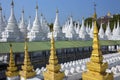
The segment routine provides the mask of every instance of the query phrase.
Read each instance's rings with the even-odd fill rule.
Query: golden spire
[[[44,77],[44,80],[63,80],[64,76],[64,72],[60,72],[61,66],[60,68],[60,64],[58,64],[58,60],[56,54],[55,45],[54,41],[53,32],[52,33],[51,44],[51,48],[49,60],[49,64],[47,66],[46,64],[47,71],[43,73]]]
[[[33,67],[30,61],[28,50],[27,39],[28,38],[26,38],[24,50],[25,50],[24,62],[22,68],[22,70],[20,72],[20,76],[26,79],[29,78],[31,78],[35,76],[37,74],[33,71]]]
[[[82,80],[113,80],[113,74],[111,73],[106,73],[106,69],[108,68],[108,64],[103,62],[103,58],[101,49],[100,48],[98,36],[98,34],[97,21],[96,23],[97,16],[95,11],[94,16],[94,33],[93,31],[94,35],[93,42],[92,49],[93,47],[92,53],[90,58],[90,62],[87,63],[87,65],[88,71],[82,73]]]
[[[9,77],[15,77],[19,75],[19,71],[18,73],[17,68],[15,65],[15,63],[13,55],[12,44],[10,44],[10,54],[9,67],[7,67],[6,76]]]
[[[108,17],[112,17],[111,16],[110,10],[107,14]]]
[[[96,4],[94,2],[94,12],[93,19],[97,19],[96,8]]]

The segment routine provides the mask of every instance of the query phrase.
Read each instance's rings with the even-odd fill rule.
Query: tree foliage
[[[119,20],[120,22],[120,14],[113,14],[115,15],[111,16],[111,18],[110,18],[106,16],[105,15],[103,20],[102,18],[103,23],[103,29],[106,30],[106,27],[109,19],[110,22],[110,27],[112,31],[114,27],[114,23],[115,23],[117,27],[117,21]],[[92,26],[92,17],[88,17],[90,18],[86,18],[85,21],[85,25],[90,24],[88,25]],[[100,27],[101,19],[101,18],[99,18],[97,19],[98,23],[98,29]]]

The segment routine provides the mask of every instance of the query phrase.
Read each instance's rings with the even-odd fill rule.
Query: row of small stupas
[[[31,26],[30,16],[27,25],[24,19],[24,10],[22,10],[21,17],[21,19],[19,23],[18,24],[14,14],[14,3],[12,0],[11,7],[11,13],[9,18],[8,21],[2,16],[2,8],[0,5],[0,40],[1,42],[14,41],[23,41],[26,36],[29,38],[29,41],[38,41],[49,40],[51,33],[47,22],[43,15],[42,14],[40,19],[39,17],[38,12],[38,5],[36,5],[36,15],[32,25]],[[80,23],[81,22],[77,21],[73,24],[73,20],[72,16],[67,20],[63,26],[63,27],[60,26],[58,13],[59,13],[57,9],[56,13],[56,16],[55,21],[53,27],[54,32],[53,33],[56,41],[57,40],[91,40],[93,37],[93,27],[94,23],[92,23],[92,27],[88,25],[85,26],[84,23],[84,18],[82,19],[82,23],[80,28]],[[108,21],[107,27],[105,32],[102,26],[102,23],[101,23],[99,31],[99,38],[103,40],[120,40],[120,30],[119,19],[116,26],[116,24],[114,24],[114,28],[111,32],[110,26],[110,22]]]

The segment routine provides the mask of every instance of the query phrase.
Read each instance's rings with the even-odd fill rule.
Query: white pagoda
[[[79,39],[79,35],[77,34],[76,33],[75,29],[73,25],[73,21],[71,16],[70,19],[70,23],[68,27],[68,29],[65,35],[68,40],[75,40]]]
[[[110,40],[112,35],[112,33],[110,27],[110,22],[108,21],[107,27],[105,32],[105,36],[106,35],[108,40]]]
[[[105,35],[105,33],[102,25],[104,24],[102,23],[101,23],[98,35],[99,35],[99,39],[102,40],[103,40],[107,39]]]
[[[53,33],[55,40],[64,40],[65,39],[65,35],[62,31],[62,28],[60,27],[58,14],[59,12],[57,8],[56,12],[56,16],[55,21],[53,27]],[[52,33],[50,33],[52,32],[48,33],[48,38],[51,38]]]
[[[38,13],[38,5],[36,5],[36,14],[35,19],[33,23],[32,29],[31,30],[28,34],[29,41],[39,41],[43,40],[44,37],[42,33],[42,30],[39,18]]]
[[[117,27],[114,31],[112,36],[112,40],[120,40],[120,30],[119,19],[117,22]]]
[[[29,16],[29,18],[27,28],[28,32],[30,32],[32,27],[31,22],[31,16]]]
[[[80,24],[78,20],[77,23],[76,33],[79,34],[80,28]]]
[[[19,28],[18,27],[16,19],[14,13],[14,3],[12,0],[11,7],[11,14],[8,21],[7,27],[6,27],[4,32],[2,34],[2,41],[6,42],[9,41],[23,41],[22,38],[23,40],[23,36],[21,34],[23,33],[21,33]]]
[[[84,24],[84,18],[82,19],[82,23],[79,33],[79,37],[83,40],[90,40],[90,38],[87,32],[86,33],[86,28]]]
[[[90,31],[89,28],[89,24],[87,22],[86,27],[86,31],[89,35]]]
[[[25,24],[24,17],[24,10],[22,10],[22,14],[21,19],[19,26],[21,32],[22,32],[24,38],[26,36],[28,31],[27,30],[27,25]]]
[[[41,14],[41,18],[40,22],[41,22],[42,33],[44,37],[44,40],[48,40],[47,35],[48,37],[48,33],[50,32],[50,29],[48,25],[47,21],[43,15],[44,14]]]
[[[66,21],[62,28],[62,32],[66,34],[67,31],[69,26],[69,20],[66,20]]]
[[[114,22],[114,26],[112,32],[113,35],[115,35],[116,31],[116,22]]]
[[[93,37],[93,32],[94,26],[94,22],[92,22],[92,27],[90,29],[90,33],[89,34],[92,39]]]
[[[5,29],[6,26],[4,21],[4,17],[2,15],[2,7],[0,5],[0,40],[2,37],[2,33]]]

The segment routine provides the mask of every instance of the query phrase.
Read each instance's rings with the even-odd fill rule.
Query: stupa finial
[[[97,19],[96,8],[96,3],[94,1],[94,13],[93,18],[96,19]]]
[[[12,0],[11,5],[12,6],[14,6],[14,1]]]

